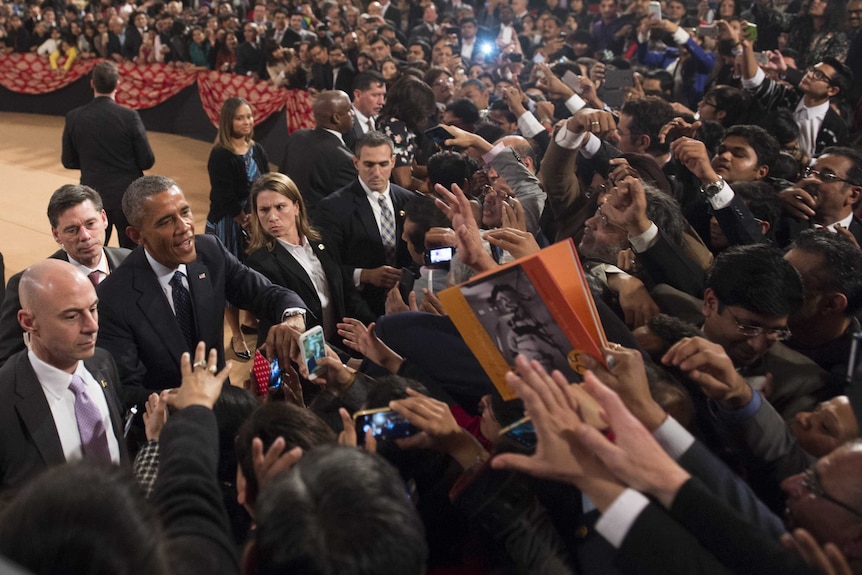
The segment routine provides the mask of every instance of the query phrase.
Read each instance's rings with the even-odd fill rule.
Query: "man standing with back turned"
[[[115,100],[119,76],[117,66],[110,62],[102,62],[94,67],[91,82],[95,98],[88,104],[67,113],[62,143],[62,163],[67,169],[81,169],[81,184],[94,188],[102,197],[108,220],[105,244],[110,240],[112,226],[116,227],[120,246],[132,249],[137,246],[126,235],[127,221],[122,211],[121,204],[123,193],[132,182],[143,175],[143,171],[152,167],[155,160],[142,122],[137,112],[118,105]]]

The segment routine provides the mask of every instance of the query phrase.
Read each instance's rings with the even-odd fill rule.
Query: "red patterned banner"
[[[132,109],[144,109],[151,108],[177,95],[180,91],[194,83],[197,78],[197,71],[190,72],[183,69],[163,64],[150,64],[143,67],[130,62],[126,62],[119,65],[120,81],[117,94],[117,102]]]
[[[20,54],[7,54],[0,52],[0,85],[14,92],[31,95],[41,94],[58,90],[71,84],[89,73],[98,61],[94,60],[77,60],[68,71],[60,70],[52,70],[47,57],[42,57],[34,53]]]
[[[233,96],[242,97],[249,101],[254,109],[255,123],[259,124],[286,106],[288,133],[304,128],[313,128],[312,98],[307,91],[276,88],[267,82],[233,74],[217,72],[194,72],[162,64],[137,65],[127,62],[119,65],[121,79],[117,95],[117,102],[133,109],[151,108],[173,97],[196,81],[205,113],[214,125],[218,124],[219,112],[224,101]],[[77,60],[66,73],[51,70],[49,62],[35,54],[0,54],[0,85],[13,92],[30,95],[43,94],[59,90],[87,75],[100,60]]]
[[[285,90],[286,117],[287,121],[288,131],[290,134],[299,129],[314,128],[316,125],[313,118],[312,109],[313,98],[309,92],[302,90]]]
[[[198,87],[205,112],[214,125],[218,124],[219,112],[224,102],[231,97],[242,97],[252,104],[255,122],[256,126],[285,105],[285,91],[277,88],[265,81],[259,81],[243,76],[212,71],[200,73],[198,77]]]

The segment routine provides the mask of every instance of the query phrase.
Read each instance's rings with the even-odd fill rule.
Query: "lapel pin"
[[[405,215],[405,211],[403,210],[399,210],[398,215],[403,218]]]
[[[105,390],[108,386],[108,384],[106,380],[103,379],[99,381],[101,385]]]
[[[325,248],[324,243],[323,245],[322,243],[318,245],[318,249],[320,250],[324,250]]]
[[[206,273],[200,273],[198,277],[201,280],[206,278]]]

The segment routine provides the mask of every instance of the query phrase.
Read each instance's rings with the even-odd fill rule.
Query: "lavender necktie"
[[[105,425],[99,410],[85,390],[85,383],[79,375],[74,374],[69,389],[75,394],[75,413],[84,457],[89,460],[104,462],[111,462],[111,458]]]

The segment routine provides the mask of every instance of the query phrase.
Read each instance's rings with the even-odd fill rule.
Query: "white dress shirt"
[[[69,262],[81,271],[87,276],[94,271],[99,271],[99,283],[106,278],[109,273],[107,258],[103,248],[102,255],[99,262],[95,268],[90,268],[82,264],[67,254]]]
[[[327,279],[321,263],[311,246],[307,237],[303,236],[301,245],[294,245],[283,239],[279,238],[279,242],[300,265],[309,277],[314,287],[321,305],[322,315],[321,321],[324,334],[327,340],[336,333],[336,322],[340,319],[335,316]]]
[[[390,210],[393,215],[393,219],[395,219],[395,213],[394,206],[391,197],[389,184],[382,193],[372,191],[360,177],[358,180],[367,197],[370,206],[374,215],[378,230],[382,229],[382,213],[380,207],[378,198],[381,196],[385,197]],[[358,287],[360,284],[361,268],[357,268],[354,272],[354,284]],[[398,239],[396,230],[396,245]]]

